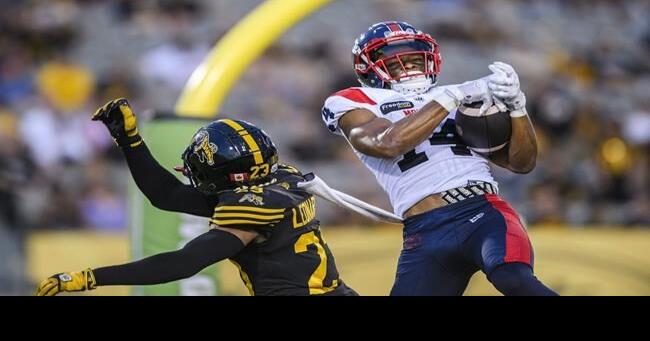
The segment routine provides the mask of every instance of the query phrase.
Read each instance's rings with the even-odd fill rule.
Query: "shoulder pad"
[[[286,172],[291,174],[302,175],[301,171],[295,167],[290,165],[284,164],[279,164],[278,167],[278,171],[281,171]]]
[[[367,93],[363,88],[359,87],[352,87],[348,88],[338,91],[331,96],[337,96],[345,98],[350,101],[357,103],[361,103],[366,104],[375,105],[376,103]]]

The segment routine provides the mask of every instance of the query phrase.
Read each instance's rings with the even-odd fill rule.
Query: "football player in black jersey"
[[[295,185],[305,179],[302,173],[293,167],[279,163],[277,149],[267,134],[248,122],[226,119],[214,121],[198,130],[182,156],[184,165],[180,169],[190,180],[190,185],[184,184],[166,170],[154,159],[137,130],[135,116],[126,99],[121,98],[109,102],[98,110],[91,119],[103,122],[124,153],[133,178],[139,188],[155,207],[164,210],[181,212],[211,218],[209,231],[188,242],[182,249],[158,254],[130,263],[56,274],[42,281],[37,290],[37,295],[55,295],[61,292],[82,291],[108,285],[147,285],[164,283],[190,277],[210,265],[228,258],[238,267],[242,278],[251,295],[358,295],[355,291],[345,285],[339,277],[333,255],[321,235],[315,212],[315,197]]]

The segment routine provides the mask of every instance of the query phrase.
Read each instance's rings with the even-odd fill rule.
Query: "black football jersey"
[[[319,222],[316,218],[316,201],[314,196],[296,186],[297,182],[304,181],[303,175],[293,167],[281,164],[268,183],[257,186],[247,186],[220,192],[218,198],[219,202],[210,223],[223,227],[257,231],[261,235],[250,243],[238,254],[230,259],[238,268],[242,279],[252,295],[291,295],[350,294],[354,292],[341,283],[334,258],[319,229]]]

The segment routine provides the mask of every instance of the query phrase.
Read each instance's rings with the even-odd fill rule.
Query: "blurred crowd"
[[[511,64],[518,70],[541,147],[536,170],[527,175],[517,175],[494,168],[502,195],[512,202],[530,224],[650,226],[649,172],[650,162],[650,2],[643,0],[616,1],[506,0],[336,0],[293,28],[247,69],[218,113],[222,116],[248,120],[264,128],[275,140],[284,161],[315,172],[333,186],[388,209],[388,199],[342,138],[330,134],[319,119],[324,99],[339,88],[358,85],[352,71],[350,51],[354,39],[374,22],[391,19],[407,21],[431,34],[440,43],[443,62],[439,84],[452,84],[488,75],[487,64],[497,59]],[[233,1],[145,0],[138,1],[0,0],[0,231],[83,228],[124,232],[128,224],[127,186],[129,175],[125,162],[102,125],[89,120],[91,112],[111,98],[126,96],[137,112],[172,109],[190,74],[224,33],[261,1]],[[326,204],[320,212],[325,224],[338,224],[365,221]]]

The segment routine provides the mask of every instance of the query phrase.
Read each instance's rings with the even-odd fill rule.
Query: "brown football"
[[[477,102],[469,104],[462,104],[458,107],[455,119],[457,132],[466,145],[477,153],[486,154],[492,153],[505,147],[509,141],[511,136],[511,119],[508,111],[500,111],[498,107],[494,105],[487,110],[483,115],[479,115],[479,109],[483,102]]]

